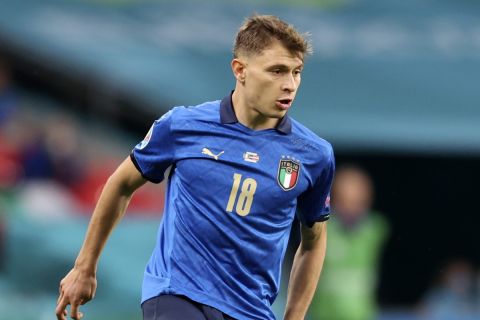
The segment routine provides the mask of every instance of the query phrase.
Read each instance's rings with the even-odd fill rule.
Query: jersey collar
[[[233,108],[232,97],[233,90],[231,94],[222,99],[220,105],[220,117],[221,123],[226,124],[237,123],[238,121]],[[291,120],[289,116],[285,115],[278,124],[275,129],[280,132],[286,134],[291,133]]]

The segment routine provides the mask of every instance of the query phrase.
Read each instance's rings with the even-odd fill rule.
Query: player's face
[[[262,116],[268,118],[282,118],[291,106],[295,97],[301,81],[301,73],[303,66],[303,60],[301,54],[296,54],[289,51],[279,41],[274,41],[270,46],[263,50],[261,54],[255,55],[251,55],[246,58],[245,71],[245,80],[244,85],[246,101],[248,107]]]

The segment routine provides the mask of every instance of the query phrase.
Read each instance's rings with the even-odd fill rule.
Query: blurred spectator
[[[445,267],[441,269],[441,272],[435,284],[427,293],[422,304],[422,319],[443,320],[448,320],[452,319],[461,320],[467,320],[480,319],[480,314],[476,304],[477,300],[475,297],[475,273],[472,265],[464,259],[455,259],[447,263]]]
[[[45,141],[45,132],[42,127],[41,124],[30,120],[32,119],[25,118],[24,128],[29,128],[23,132],[24,135],[22,143],[22,148],[21,152],[22,156],[21,162],[24,169],[25,179],[28,180],[44,180],[52,178],[54,175],[54,168],[47,149]]]
[[[382,216],[371,209],[374,195],[373,183],[367,173],[357,166],[350,165],[338,168],[332,191],[332,217],[328,225],[328,248],[324,266],[316,293],[309,311],[309,319],[348,320],[370,320],[376,317],[377,309],[375,296],[378,270],[378,262],[384,242],[388,233],[388,226]]]
[[[16,199],[27,214],[49,219],[63,215],[67,215],[76,210],[75,200],[68,190],[83,177],[82,166],[83,161],[82,157],[83,153],[81,148],[75,121],[63,113],[37,114],[31,109],[21,106],[11,79],[10,67],[6,59],[0,57],[0,192],[5,196]]]
[[[46,121],[45,134],[45,146],[53,169],[53,173],[52,177],[58,182],[69,187],[78,182],[84,175],[84,166],[85,160],[83,156],[84,152],[76,122],[69,116],[65,114],[57,114]]]
[[[22,145],[22,164],[24,172],[24,182],[18,193],[18,198],[25,213],[30,216],[42,219],[52,219],[72,215],[80,210],[72,191],[75,186],[82,181],[84,174],[84,153],[76,122],[69,115],[58,111],[38,119],[25,115],[24,120],[28,129],[24,133]]]
[[[24,133],[22,144],[22,162],[27,180],[51,179],[65,186],[69,187],[84,175],[82,174],[83,164],[83,153],[75,121],[67,115],[58,112],[40,120],[32,119],[32,117],[24,116],[24,128],[27,128]]]
[[[87,214],[91,213],[104,183],[122,159],[118,157],[116,149],[110,145],[105,137],[103,141],[93,133],[88,131],[88,123],[81,131],[81,121],[74,115],[52,104],[41,102],[37,99],[18,94],[13,85],[10,65],[7,60],[0,56],[0,197],[8,197],[20,212],[32,217],[50,220],[80,212]],[[150,186],[138,192],[131,204],[129,212],[140,214],[160,215],[163,209],[163,193],[156,187]],[[95,139],[97,143],[95,148],[82,142]]]

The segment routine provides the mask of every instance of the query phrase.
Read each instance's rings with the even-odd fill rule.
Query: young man
[[[84,243],[73,268],[60,283],[60,294],[56,311],[57,319],[66,319],[66,305],[71,304],[71,317],[80,318],[79,306],[93,298],[96,288],[96,268],[100,253],[112,229],[122,216],[134,191],[147,181],[158,183],[167,175],[168,181],[165,209],[156,245],[145,271],[142,294],[143,319],[167,320],[172,319],[275,319],[270,307],[278,293],[281,265],[287,245],[291,226],[297,209],[301,227],[302,240],[295,257],[290,278],[285,319],[303,319],[315,290],[325,255],[329,194],[334,172],[334,158],[331,146],[287,115],[298,89],[305,56],[311,51],[309,43],[292,27],[276,17],[255,15],[247,19],[237,34],[231,66],[236,80],[235,90],[221,101],[208,102],[194,107],[176,107],[154,123],[144,140],[135,147],[130,157],[125,160],[108,180],[93,214]]]

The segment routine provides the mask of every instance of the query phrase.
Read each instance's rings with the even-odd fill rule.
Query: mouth
[[[283,110],[285,110],[289,109],[293,101],[292,99],[280,99],[276,101],[277,108],[278,107]]]

